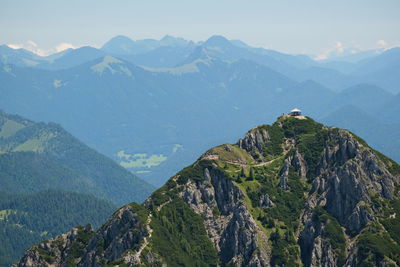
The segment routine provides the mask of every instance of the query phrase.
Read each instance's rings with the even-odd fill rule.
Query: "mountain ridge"
[[[119,162],[126,161],[116,155],[122,150],[131,155],[146,153],[150,157],[157,157],[162,154],[167,160],[154,167],[149,168],[135,167],[130,170],[139,171],[138,175],[158,186],[164,182],[161,172],[166,168],[169,176],[200,155],[202,150],[227,138],[238,138],[238,133],[265,120],[273,120],[282,110],[297,106],[319,119],[332,114],[344,103],[357,105],[369,114],[394,125],[398,124],[398,118],[395,114],[398,98],[391,97],[391,93],[377,94],[367,89],[372,85],[364,84],[359,86],[358,94],[349,94],[345,96],[345,91],[337,93],[322,84],[308,80],[297,82],[271,68],[244,59],[228,62],[209,54],[201,54],[206,48],[198,48],[200,53],[185,65],[169,68],[149,68],[139,67],[117,56],[112,56],[123,63],[103,63],[104,57],[98,58],[70,69],[55,71],[49,71],[5,65],[0,70],[0,75],[3,82],[0,87],[3,97],[0,101],[2,109],[30,117],[35,120],[56,121],[87,144]],[[380,145],[385,153],[398,160],[398,154]],[[185,147],[176,153],[170,153],[176,145]],[[366,139],[374,145],[379,143],[376,137]],[[393,135],[393,131],[383,132],[384,137]],[[131,132],[137,133],[133,140],[130,136]],[[215,131],[207,131],[206,127],[212,127]],[[190,124],[193,120],[199,121],[196,125]],[[173,101],[178,101],[180,105],[172,105]],[[101,120],[92,120],[97,115]],[[399,132],[398,128],[393,128],[395,133]],[[185,151],[191,154],[182,155]],[[177,161],[169,161],[175,157]]]
[[[252,129],[234,145],[227,144],[214,147],[202,155],[196,162],[180,171],[141,205],[132,203],[121,208],[96,232],[87,227],[75,228],[70,232],[32,247],[16,266],[23,266],[27,263],[60,265],[67,263],[83,266],[102,264],[119,265],[124,264],[129,266],[139,264],[152,266],[161,264],[194,266],[198,265],[275,266],[293,266],[301,264],[305,266],[358,266],[362,264],[383,266],[400,263],[400,246],[396,224],[399,219],[391,215],[399,211],[400,166],[396,163],[368,146],[362,139],[348,131],[322,125],[307,117],[291,117],[284,114],[273,125],[262,125]],[[71,248],[75,244],[82,249],[73,252]]]
[[[112,201],[120,205],[131,201],[129,194],[137,189],[136,193],[137,201],[140,202],[146,198],[152,187],[138,178],[134,176],[111,160],[88,147],[64,130],[61,126],[54,123],[37,123],[16,115],[10,115],[0,110],[0,154],[2,162],[9,162],[3,166],[1,186],[16,193],[29,193],[46,189],[65,189],[73,191],[92,193],[98,197]],[[114,196],[116,187],[119,194]],[[43,180],[46,176],[48,181]],[[22,162],[21,167],[17,166]]]

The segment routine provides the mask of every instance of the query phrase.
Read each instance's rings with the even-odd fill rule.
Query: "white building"
[[[290,111],[289,115],[292,116],[301,116],[301,110],[296,108],[294,108],[294,109]]]

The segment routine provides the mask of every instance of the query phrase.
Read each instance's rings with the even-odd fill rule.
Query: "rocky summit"
[[[175,175],[141,205],[132,203],[117,210],[101,228],[95,231],[90,226],[74,228],[69,232],[31,247],[16,266],[396,266],[400,265],[400,168],[398,164],[370,147],[360,138],[346,130],[324,126],[307,117],[298,118],[284,115],[272,125],[262,125],[251,130],[234,145],[228,144],[215,147],[206,152],[195,162]]]

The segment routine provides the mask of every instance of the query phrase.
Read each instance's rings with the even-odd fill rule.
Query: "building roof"
[[[292,111],[291,109],[291,112],[301,112],[301,110],[296,108],[295,107]]]

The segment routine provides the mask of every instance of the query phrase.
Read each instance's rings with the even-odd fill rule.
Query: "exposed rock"
[[[181,193],[183,199],[193,210],[204,218],[204,223],[208,234],[221,256],[221,261],[222,265],[232,263],[247,266],[265,266],[269,263],[268,251],[260,250],[258,254],[254,252],[257,248],[257,242],[266,242],[266,240],[258,240],[258,234],[262,232],[253,219],[243,203],[245,197],[240,189],[235,186],[230,179],[226,178],[218,169],[211,168],[204,171],[206,179],[204,182],[198,184],[191,182],[185,185]],[[212,212],[218,208],[220,214],[216,216]]]
[[[298,174],[301,178],[305,178],[307,174],[307,171],[306,162],[303,157],[298,151],[296,148],[294,155],[291,159],[291,164],[293,167],[295,172],[299,173]]]
[[[303,262],[305,267],[312,266],[338,266],[338,255],[334,253],[329,241],[326,237],[327,235],[324,224],[319,221],[314,213],[311,211],[304,215],[304,228],[300,235],[299,240],[302,250],[302,255]]]
[[[238,141],[237,145],[248,152],[252,152],[256,149],[259,153],[261,153],[265,144],[270,140],[267,130],[263,128],[255,128],[247,133],[246,136]]]
[[[274,205],[274,204],[270,199],[268,194],[263,194],[260,196],[259,205],[261,207],[273,207]]]
[[[279,185],[282,190],[289,190],[288,183],[289,169],[291,165],[290,166],[291,159],[289,158],[287,158],[284,163],[284,165],[280,172],[280,176]]]

